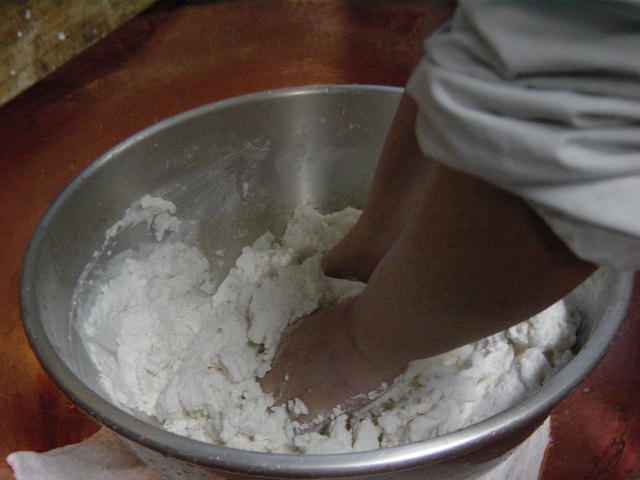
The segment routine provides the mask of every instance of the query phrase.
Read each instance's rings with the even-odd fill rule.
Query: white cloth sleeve
[[[417,101],[419,108],[416,130],[419,142],[425,154],[450,166],[478,176],[525,199],[578,256],[595,263],[625,270],[640,270],[640,1],[571,1],[460,0],[455,18],[425,42],[427,54],[418,65],[407,85],[407,92]]]

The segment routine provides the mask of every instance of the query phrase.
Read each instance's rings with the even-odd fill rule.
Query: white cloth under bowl
[[[115,436],[107,428],[103,428],[94,435],[85,441],[42,453],[24,451],[12,453],[6,460],[13,470],[16,480],[168,480],[167,478],[144,464],[133,454],[119,443]],[[475,477],[471,477],[467,480],[538,480],[544,456],[550,437],[549,418],[545,423],[526,441],[517,448],[507,460],[491,471]]]

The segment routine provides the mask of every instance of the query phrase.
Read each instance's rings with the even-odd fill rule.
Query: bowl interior
[[[219,278],[224,276],[243,247],[268,230],[279,234],[296,205],[309,202],[324,211],[333,211],[350,205],[361,206],[387,129],[399,97],[397,88],[363,89],[315,88],[261,95],[201,108],[163,122],[135,136],[105,155],[80,175],[58,199],[53,217],[48,217],[36,256],[38,310],[46,333],[59,356],[84,382],[100,392],[95,373],[70,321],[70,310],[74,288],[88,262],[93,264],[88,280],[98,277],[107,260],[121,251],[153,239],[144,225],[126,229],[104,248],[104,232],[123,216],[128,206],[146,193],[162,197],[175,203],[181,220],[195,223],[191,240],[208,258],[218,260],[213,252],[224,250],[223,265],[214,272]]]
[[[131,438],[134,434],[111,415],[115,409],[104,400],[96,371],[81,343],[74,324],[73,300],[85,301],[87,292],[80,290],[80,298],[74,299],[74,289],[89,262],[92,266],[84,280],[99,278],[109,257],[153,238],[144,226],[126,229],[104,248],[105,230],[122,218],[128,206],[145,194],[157,195],[175,203],[181,220],[194,222],[190,242],[199,247],[208,258],[218,260],[215,251],[224,250],[223,263],[215,274],[222,279],[243,247],[268,230],[278,235],[295,207],[307,201],[326,213],[349,206],[362,206],[384,138],[402,91],[389,87],[337,86],[289,89],[246,96],[202,107],[157,124],[120,144],[92,164],[65,189],[43,219],[32,240],[23,270],[22,299],[25,327],[36,353],[55,382],[83,409]],[[561,372],[565,375],[547,387],[547,393],[528,400],[533,408],[548,408],[589,372],[606,348],[622,319],[631,283],[630,277],[602,270],[567,299],[585,317],[578,344],[580,355]],[[510,422],[505,414],[486,428],[496,428],[496,422]],[[148,440],[154,430],[147,430],[138,440]]]

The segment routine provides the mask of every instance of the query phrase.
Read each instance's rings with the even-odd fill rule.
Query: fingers
[[[343,411],[352,411],[368,403],[374,397],[370,392],[378,391],[383,384],[390,384],[399,372],[377,367],[359,351],[353,337],[353,324],[352,311],[358,297],[353,298],[313,314],[301,320],[284,336],[271,369],[260,382],[264,391],[273,394],[277,404],[286,404],[297,399],[303,403],[307,410],[296,408],[296,404],[290,404],[289,412],[300,422],[310,422],[323,414],[330,414],[337,406]],[[322,418],[314,423],[321,424]]]

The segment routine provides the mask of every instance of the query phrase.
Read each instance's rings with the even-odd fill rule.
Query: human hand
[[[276,399],[276,403],[281,404],[297,398],[303,401],[309,411],[296,417],[299,422],[309,422],[317,419],[318,415],[331,412],[334,407],[339,406],[342,412],[352,411],[374,400],[369,393],[378,390],[383,391],[382,384],[390,384],[405,368],[385,366],[368,358],[358,347],[353,333],[355,322],[353,305],[359,300],[357,296],[317,312],[309,316],[299,320],[285,332],[271,370],[259,381],[265,392],[273,393]]]
[[[261,381],[263,390],[274,393],[278,404],[299,397],[310,410],[298,420],[307,421],[337,405],[349,410],[367,401],[366,394],[391,381],[413,360],[434,356],[501,331],[543,310],[563,297],[593,273],[595,266],[576,257],[527,203],[504,190],[480,179],[429,159],[422,154],[414,132],[416,109],[410,98],[405,96],[391,131],[360,221],[345,239],[322,259],[323,269],[327,275],[366,280],[368,285],[360,295],[301,320],[292,326],[283,339],[272,369]]]

